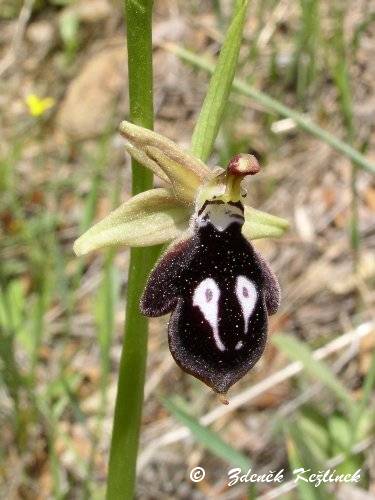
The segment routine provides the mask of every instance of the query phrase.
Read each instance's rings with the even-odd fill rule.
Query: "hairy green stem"
[[[130,257],[124,340],[121,359],[111,445],[107,489],[107,500],[133,499],[134,495],[137,457],[143,397],[147,352],[148,320],[139,313],[139,300],[147,277],[155,259],[157,248],[133,248]],[[152,0],[125,0],[125,12],[127,27],[127,35],[130,111],[130,118],[133,123],[152,129],[153,125],[152,47]],[[132,194],[136,194],[152,187],[152,174],[136,162],[132,160]]]

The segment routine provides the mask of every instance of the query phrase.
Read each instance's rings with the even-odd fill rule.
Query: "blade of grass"
[[[363,384],[363,393],[362,397],[357,405],[353,415],[352,424],[350,446],[348,452],[349,452],[358,438],[357,434],[363,417],[368,407],[370,400],[375,384],[375,350],[372,356],[371,364]]]
[[[370,4],[367,4],[365,10],[364,14],[363,19],[357,26],[352,37],[350,44],[350,48],[353,53],[353,57],[356,56],[356,52],[358,51],[362,37],[370,25],[375,22],[375,11],[371,10]]]
[[[288,434],[293,440],[297,446],[301,457],[305,463],[309,465],[312,469],[319,470],[323,466],[324,462],[315,452],[316,450],[312,447],[310,442],[306,438],[306,433],[300,426],[299,417],[301,416],[297,413],[295,420],[292,423],[284,421],[284,426]]]
[[[109,140],[109,136],[105,135],[100,139],[95,155],[88,155],[87,161],[92,169],[93,172],[90,187],[84,203],[82,217],[79,229],[80,234],[84,233],[93,224],[103,181],[103,172],[107,165]],[[84,269],[84,261],[79,259],[77,268],[74,276],[72,285],[74,289],[77,289],[81,279]],[[73,293],[72,301],[74,302],[75,298]],[[74,308],[74,304],[70,306]]]
[[[238,60],[242,37],[243,29],[246,18],[248,4],[248,0],[237,0],[234,11],[233,17],[224,41],[213,75],[210,81],[206,96],[196,124],[193,132],[191,148],[193,154],[204,161],[208,158],[211,152],[220,126],[231,89]]]
[[[224,20],[223,12],[222,11],[221,0],[211,0],[213,10],[215,14],[217,21],[219,27],[222,28]]]
[[[316,76],[316,53],[318,45],[319,29],[319,4],[318,0],[299,0],[299,6],[301,11],[300,28],[297,36],[295,60],[294,59],[293,70],[296,76],[296,80],[297,95],[299,100],[302,105],[308,101],[307,97],[309,88],[314,81]]]
[[[113,264],[114,254],[114,250],[109,250],[105,257],[102,282],[97,295],[95,307],[95,314],[97,333],[100,349],[101,377],[100,381],[101,391],[101,406],[100,413],[102,418],[106,410],[107,402],[107,391],[108,379],[110,372],[110,347],[112,342],[114,331],[115,314],[119,285],[115,268]]]
[[[80,234],[86,231],[93,223],[100,193],[101,183],[104,169],[107,165],[109,138],[110,137],[106,135],[101,138],[94,156],[89,155],[87,161],[94,170],[89,191],[84,204],[82,217],[79,230]]]
[[[327,420],[318,410],[308,404],[307,406],[301,408],[301,412],[298,413],[298,418],[297,418],[299,429],[303,435],[306,443],[318,461],[323,463],[327,460],[330,442],[328,433],[326,428],[327,426]]]
[[[92,479],[95,468],[95,461],[97,449],[103,434],[103,424],[107,409],[108,404],[107,393],[111,364],[110,351],[115,331],[115,314],[119,297],[119,288],[120,282],[114,262],[115,253],[112,248],[106,252],[104,259],[104,268],[102,272],[102,280],[96,298],[94,306],[95,310],[94,315],[95,317],[98,340],[100,348],[100,389],[101,395],[95,427],[90,440],[91,444],[91,448],[85,471],[85,478],[83,482],[84,498],[92,498],[93,493],[92,483]],[[114,208],[119,205],[121,185],[120,180],[120,170],[117,168],[115,187],[109,186],[108,195],[112,200],[112,207]]]
[[[260,496],[259,499],[266,500],[280,498],[284,499],[295,498],[295,496],[292,497],[284,495],[288,492],[290,492],[298,486],[298,482],[295,482],[295,479],[292,480],[282,484],[282,485],[277,487],[270,490],[264,495]],[[361,453],[365,450],[369,449],[373,444],[373,440],[370,438],[356,444],[351,451],[353,455]],[[345,455],[339,454],[328,460],[325,464],[324,469],[326,470],[329,468],[334,468],[341,464],[345,459]]]
[[[288,459],[290,466],[292,470],[297,470],[305,467],[304,466],[298,452],[297,447],[291,436],[287,436],[287,449]],[[311,486],[303,481],[299,481],[297,484],[299,495],[302,500],[316,500],[317,497],[315,496]]]
[[[34,306],[31,315],[31,336],[33,343],[31,357],[31,378],[34,384],[37,385],[37,378],[36,374],[37,370],[39,351],[45,331],[44,322],[44,317],[48,307],[49,301],[51,300],[50,293],[51,289],[50,284],[50,261],[48,257],[46,260],[46,264],[43,275],[41,277],[35,305]]]
[[[375,385],[375,350],[374,350],[370,367],[366,376],[363,386],[363,394],[361,399],[358,405],[357,412],[357,416],[360,416],[368,406],[371,396],[373,393],[373,389]]]
[[[292,360],[300,361],[309,375],[319,380],[332,391],[338,399],[344,402],[349,412],[351,412],[355,403],[349,392],[341,382],[324,363],[314,358],[309,348],[294,338],[288,335],[277,335],[272,338],[273,343]]]
[[[119,376],[111,443],[107,488],[107,500],[116,500],[120,498],[132,499],[134,495],[137,456],[142,408],[147,352],[148,320],[139,313],[139,301],[146,279],[155,259],[157,250],[152,249],[133,248],[130,256],[125,329]],[[127,28],[127,38],[129,82],[130,117],[134,124],[153,129],[153,85],[152,62],[152,18],[153,0],[140,0],[136,2],[129,0],[124,2]],[[136,194],[152,187],[152,174],[132,160],[132,194]]]
[[[118,277],[114,263],[115,252],[112,248],[106,252],[104,259],[104,268],[102,274],[102,280],[96,300],[95,309],[96,313],[95,315],[97,332],[100,348],[101,376],[100,384],[101,386],[101,406],[100,410],[99,421],[104,417],[107,405],[107,398],[106,394],[110,371],[110,349],[115,329],[115,313],[118,300],[120,283]],[[111,188],[112,196],[112,207],[114,208],[119,205],[120,193],[120,172],[117,170],[115,190]]]
[[[185,426],[189,429],[192,434],[202,446],[218,457],[237,468],[241,469],[241,474],[246,474],[251,468],[251,461],[244,454],[239,452],[234,448],[223,440],[217,433],[199,423],[197,419],[190,415],[172,401],[164,399],[163,404],[170,413]],[[247,492],[247,498],[251,500],[256,498],[256,489],[255,484],[251,484]]]
[[[27,432],[26,423],[23,417],[21,398],[22,389],[29,389],[28,379],[22,373],[16,359],[15,340],[17,333],[17,319],[15,318],[16,312],[12,303],[11,289],[12,285],[11,283],[5,290],[0,283],[0,375],[3,380],[13,404],[13,409],[14,419],[13,423],[14,427],[14,433],[16,437],[16,446],[22,450]]]
[[[199,423],[195,418],[187,413],[169,399],[170,400],[163,400],[163,404],[168,411],[180,422],[187,427],[200,444],[212,452],[216,456],[221,458],[232,465],[240,468],[244,473],[251,468],[251,461],[243,454],[239,452],[226,442],[215,432]]]
[[[345,12],[343,7],[336,5],[333,11],[335,27],[332,43],[328,46],[333,50],[331,66],[331,71],[338,95],[340,108],[346,132],[347,143],[353,145],[355,137],[355,129],[352,105],[352,97],[347,59],[347,51],[344,33],[344,18]],[[358,198],[358,190],[357,186],[358,168],[355,162],[352,166],[350,186],[351,186],[351,209],[350,232],[350,240],[352,249],[354,265],[354,271],[358,266],[360,240],[359,227]]]
[[[308,117],[286,106],[282,103],[241,80],[235,78],[233,82],[233,89],[245,96],[252,98],[256,102],[264,107],[268,112],[272,112],[285,117],[290,118],[295,122],[297,126],[326,143],[342,154],[350,159],[358,165],[358,167],[375,175],[375,165],[365,157],[358,151],[351,146],[320,127],[316,124]],[[216,66],[203,57],[197,55],[188,50],[184,49],[173,44],[165,44],[164,47],[175,54],[183,60],[209,73],[213,73]]]
[[[91,483],[95,467],[95,460],[97,449],[103,434],[103,423],[108,404],[107,391],[109,379],[111,362],[110,357],[110,351],[115,329],[115,314],[119,291],[119,282],[114,263],[114,250],[110,249],[106,254],[104,258],[104,268],[102,272],[102,281],[97,294],[94,305],[94,314],[96,325],[96,331],[98,339],[100,351],[100,392],[101,394],[94,431],[90,440],[91,448],[85,471],[85,478],[83,483],[84,499],[92,498]],[[117,182],[116,186],[121,185]]]
[[[35,404],[37,408],[39,420],[43,422],[46,434],[46,441],[48,449],[48,465],[52,483],[53,498],[60,499],[64,498],[64,493],[62,485],[62,474],[63,470],[59,456],[60,454],[57,449],[57,441],[59,437],[58,428],[58,419],[55,414],[54,409],[54,404],[49,394],[49,386],[46,391],[43,391],[43,396],[37,394]]]

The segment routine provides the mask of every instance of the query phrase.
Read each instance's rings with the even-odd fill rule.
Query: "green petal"
[[[187,228],[189,223],[190,211],[182,206],[176,199],[172,191],[167,189],[159,188],[140,193],[124,203],[105,218],[91,228],[74,242],[74,250],[77,255],[82,255],[99,248],[125,245],[137,247],[142,246],[149,246],[164,243],[180,236]]]
[[[168,177],[154,160],[153,160],[144,152],[130,145],[126,145],[125,147],[130,156],[144,166],[148,168],[156,175],[161,179],[168,183],[170,181]]]
[[[128,122],[124,121],[120,125],[120,133],[133,145],[128,150],[131,155],[161,178],[170,182],[177,197],[184,204],[193,205],[197,189],[206,179],[212,175],[212,171],[201,161],[183,150],[172,141],[157,133],[132,124]]]
[[[195,172],[198,177],[202,178],[206,175],[210,174],[210,169],[200,160],[185,151],[172,141],[161,135],[155,132],[133,124],[124,120],[120,125],[120,132],[127,140],[139,149],[143,149],[148,146],[154,147],[163,152],[171,158],[190,170]]]
[[[162,169],[168,177],[177,199],[179,199],[183,204],[190,205],[194,205],[195,198],[202,181],[195,173],[187,168],[182,167],[182,164],[172,159],[166,154],[156,148],[150,146],[146,148],[146,150],[149,156],[156,162],[160,169]]]
[[[250,240],[271,237],[280,237],[286,232],[289,227],[288,221],[282,218],[260,211],[248,206],[245,206],[245,222],[242,228],[242,232],[245,237]]]

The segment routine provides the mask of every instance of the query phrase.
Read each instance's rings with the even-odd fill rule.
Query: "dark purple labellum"
[[[206,201],[196,217],[193,235],[188,239],[175,243],[161,258],[151,273],[140,304],[142,313],[153,318],[172,312],[168,329],[170,350],[176,362],[182,369],[200,379],[218,393],[224,393],[250,370],[262,355],[266,344],[268,315],[276,313],[280,300],[280,291],[277,279],[265,261],[255,251],[250,243],[242,236],[241,229],[244,221],[243,206],[240,202]]]

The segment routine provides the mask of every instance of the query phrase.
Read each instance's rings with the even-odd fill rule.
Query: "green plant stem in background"
[[[130,254],[125,330],[121,359],[110,454],[107,489],[107,500],[133,499],[134,494],[140,423],[141,419],[147,350],[148,322],[139,312],[139,299],[158,249],[133,248]],[[130,111],[130,118],[133,123],[149,128],[153,128],[152,46],[152,0],[129,0],[124,2],[127,27],[127,35]],[[140,165],[132,161],[132,191],[133,195],[152,187],[152,174],[148,172]]]
[[[335,30],[331,44],[333,49],[333,61],[331,72],[336,85],[341,112],[346,132],[347,143],[354,144],[356,136],[352,101],[352,93],[350,83],[350,76],[348,66],[348,51],[346,46],[344,22],[345,20],[345,10],[339,1],[334,9],[334,14]],[[350,239],[353,256],[354,271],[358,270],[360,242],[358,199],[358,188],[357,184],[358,170],[358,166],[353,161],[351,176],[351,209],[350,232]]]

